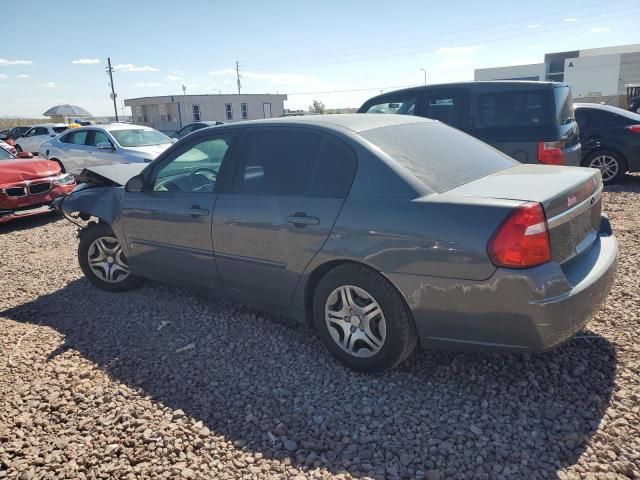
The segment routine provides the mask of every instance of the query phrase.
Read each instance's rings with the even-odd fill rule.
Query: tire
[[[604,150],[597,150],[588,154],[583,160],[582,165],[586,167],[597,168],[601,170],[602,177],[604,185],[610,185],[618,183],[622,181],[627,169],[626,161],[618,152],[602,149]],[[615,169],[615,172],[614,172],[610,169]]]
[[[122,292],[137,288],[142,283],[142,278],[135,276],[128,272],[128,266],[120,245],[115,235],[107,225],[102,223],[93,223],[82,232],[78,249],[78,258],[81,269],[88,280],[100,289],[112,292]],[[90,258],[94,260],[90,264]]]
[[[313,305],[313,319],[316,330],[328,350],[345,365],[353,370],[371,373],[392,369],[411,355],[417,344],[417,334],[414,322],[403,300],[392,284],[380,274],[364,266],[352,264],[344,264],[336,267],[328,272],[319,282],[314,292]],[[349,291],[353,312],[349,314],[350,307],[344,305],[345,291]],[[374,315],[367,321],[364,314]],[[329,312],[332,316],[324,316]]]

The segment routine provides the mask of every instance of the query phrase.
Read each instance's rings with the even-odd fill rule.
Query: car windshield
[[[474,180],[519,164],[518,162],[501,153],[484,143],[439,122],[422,122],[394,125],[364,131],[359,134],[378,147],[432,190],[441,193]]]
[[[66,126],[63,126],[59,127],[53,127],[53,131],[56,133],[61,133],[67,130],[69,128]]]
[[[128,129],[126,130],[111,130],[110,132],[119,144],[123,147],[138,147],[158,145],[168,144],[172,143],[170,138],[160,132],[154,130],[138,129]]]

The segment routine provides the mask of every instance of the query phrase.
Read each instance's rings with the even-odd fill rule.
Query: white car
[[[71,130],[47,141],[40,146],[39,154],[62,165],[63,171],[77,176],[85,168],[113,164],[150,162],[170,146],[173,142],[171,138],[152,128],[128,124],[108,124],[106,125],[95,125],[77,128]]]
[[[17,151],[31,152],[37,154],[42,143],[70,128],[67,124],[57,123],[47,123],[32,126],[24,135],[15,140],[15,146]]]

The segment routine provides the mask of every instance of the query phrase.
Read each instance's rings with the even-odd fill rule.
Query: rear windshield
[[[555,123],[550,89],[529,90],[492,92],[479,94],[477,98],[476,128],[519,127],[527,127],[548,125]]]
[[[63,127],[53,127],[53,131],[56,133],[61,133],[67,130],[69,128],[65,126],[61,126]]]
[[[381,149],[414,175],[433,191],[441,193],[492,173],[517,165],[518,162],[499,152],[481,141],[443,124],[434,122],[421,122],[387,126],[361,132],[361,136]]]
[[[155,130],[137,129],[129,129],[125,130],[111,130],[110,132],[119,144],[123,147],[137,147],[158,145],[171,143],[171,139],[167,136]]]
[[[556,115],[557,123],[560,125],[564,125],[570,123],[574,120],[574,114],[572,94],[570,87],[566,86],[561,86],[559,87],[554,87],[555,101]]]

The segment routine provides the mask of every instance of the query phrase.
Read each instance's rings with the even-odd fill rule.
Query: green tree
[[[313,109],[316,114],[323,114],[325,111],[325,106],[323,102],[321,101],[314,100],[313,103]]]

